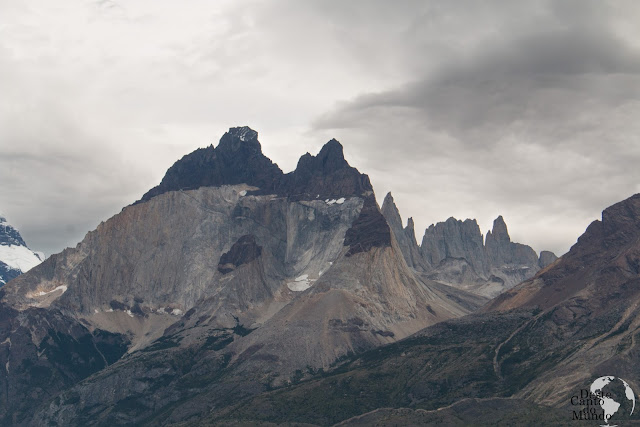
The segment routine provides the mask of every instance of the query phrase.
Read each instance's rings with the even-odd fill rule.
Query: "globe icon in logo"
[[[635,395],[632,389],[626,381],[620,378],[617,378],[613,376],[604,376],[596,379],[592,384],[590,388],[591,393],[598,395],[600,398],[600,405],[604,411],[605,420],[609,426],[608,421],[619,409],[622,403],[616,401],[610,397],[609,398],[603,390],[606,386],[615,382],[616,381],[620,381],[624,387],[626,400],[627,399],[632,402],[632,408],[630,414],[631,416],[635,409]]]

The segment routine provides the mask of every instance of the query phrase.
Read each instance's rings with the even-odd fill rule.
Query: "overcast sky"
[[[514,240],[563,254],[605,207],[640,191],[640,2],[634,1],[282,1],[214,1],[104,0],[96,1],[0,0],[0,209],[20,230],[31,248],[52,254],[79,242],[85,234],[158,183],[168,167],[182,155],[217,141],[230,126],[248,125],[258,131],[264,152],[286,172],[293,170],[299,156],[308,151],[314,154],[333,136],[342,142],[348,162],[371,177],[379,202],[391,190],[404,220],[413,215],[419,242],[426,226],[450,217],[477,218],[484,234],[497,214],[503,214]]]

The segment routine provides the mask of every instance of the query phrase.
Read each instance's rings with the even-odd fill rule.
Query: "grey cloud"
[[[535,2],[475,1],[301,1],[294,0],[213,2],[193,0],[188,8],[176,3],[99,1],[87,7],[70,3],[59,9],[42,0],[37,11],[18,2],[5,5],[0,21],[0,206],[35,249],[53,253],[78,241],[84,233],[159,182],[166,168],[182,155],[217,140],[229,126],[249,124],[259,131],[264,151],[285,169],[296,166],[297,157],[334,137],[343,142],[348,161],[371,176],[378,196],[392,190],[404,216],[414,216],[417,229],[449,216],[478,217],[485,231],[497,214],[504,214],[514,235],[537,247],[566,248],[600,209],[636,190],[638,151],[633,135],[638,135],[638,29],[640,8],[635,1],[545,0]]]
[[[526,18],[526,12],[513,20],[511,29],[501,37],[488,37],[473,50],[463,50],[451,55],[435,69],[421,71],[421,77],[390,90],[365,94],[339,104],[316,120],[314,129],[339,133],[368,156],[362,159],[366,171],[372,171],[375,189],[393,190],[404,215],[417,217],[418,228],[453,215],[478,218],[484,225],[500,213],[510,218],[515,237],[532,244],[538,249],[548,248],[563,253],[591,220],[597,218],[601,209],[638,191],[640,153],[633,138],[640,130],[633,117],[640,114],[640,55],[637,49],[616,34],[611,8],[588,2],[584,9],[572,9],[559,2],[551,2],[536,26],[515,27],[513,23]],[[388,170],[381,164],[394,164],[394,171]]]
[[[446,64],[437,72],[419,81],[410,83],[398,89],[381,93],[364,95],[316,121],[316,128],[337,128],[357,126],[376,110],[405,108],[416,110],[431,127],[464,136],[466,131],[482,127],[503,127],[518,121],[535,121],[544,126],[546,119],[553,127],[558,120],[566,120],[590,109],[607,109],[637,99],[640,92],[640,54],[609,34],[593,34],[584,31],[573,30],[533,35],[496,46],[491,46],[472,57]]]

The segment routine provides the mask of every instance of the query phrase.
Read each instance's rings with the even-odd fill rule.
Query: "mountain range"
[[[418,247],[411,218],[405,228],[390,194],[379,209],[369,178],[347,163],[340,142],[331,139],[316,155],[302,155],[295,170],[285,174],[262,153],[257,133],[248,127],[230,128],[217,145],[197,150],[174,163],[158,186],[86,235],[85,239],[14,279],[0,290],[0,397],[0,423],[10,425],[230,425],[282,423],[331,424],[409,424],[436,421],[463,425],[501,419],[506,423],[562,422],[568,418],[570,396],[598,375],[617,375],[638,387],[638,351],[636,347],[640,246],[640,195],[604,210],[602,221],[595,221],[563,258],[512,242],[501,216],[484,239],[475,220],[449,220],[429,227]]]
[[[420,247],[416,240],[413,220],[409,217],[407,226],[403,228],[400,213],[389,192],[384,200],[381,210],[397,239],[399,246],[408,265],[429,279],[457,287],[482,296],[494,297],[535,274],[539,270],[554,262],[558,257],[551,251],[542,251],[539,255],[529,246],[511,241],[503,216],[498,216],[494,221],[492,230],[487,232],[486,240],[482,235],[476,220],[469,219],[462,221],[453,217],[426,228]]]

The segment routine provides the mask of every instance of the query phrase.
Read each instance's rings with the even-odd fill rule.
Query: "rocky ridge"
[[[469,219],[462,221],[452,217],[443,222],[433,224],[426,229],[420,247],[416,241],[413,222],[409,217],[406,228],[402,228],[402,219],[390,192],[385,198],[381,210],[391,227],[395,237],[408,265],[429,279],[457,287],[487,297],[494,297],[502,292],[531,277],[538,271],[554,262],[557,258],[551,251],[542,251],[539,257],[531,247],[511,241],[504,219],[500,216],[494,220],[493,227],[484,238],[476,221]]]

